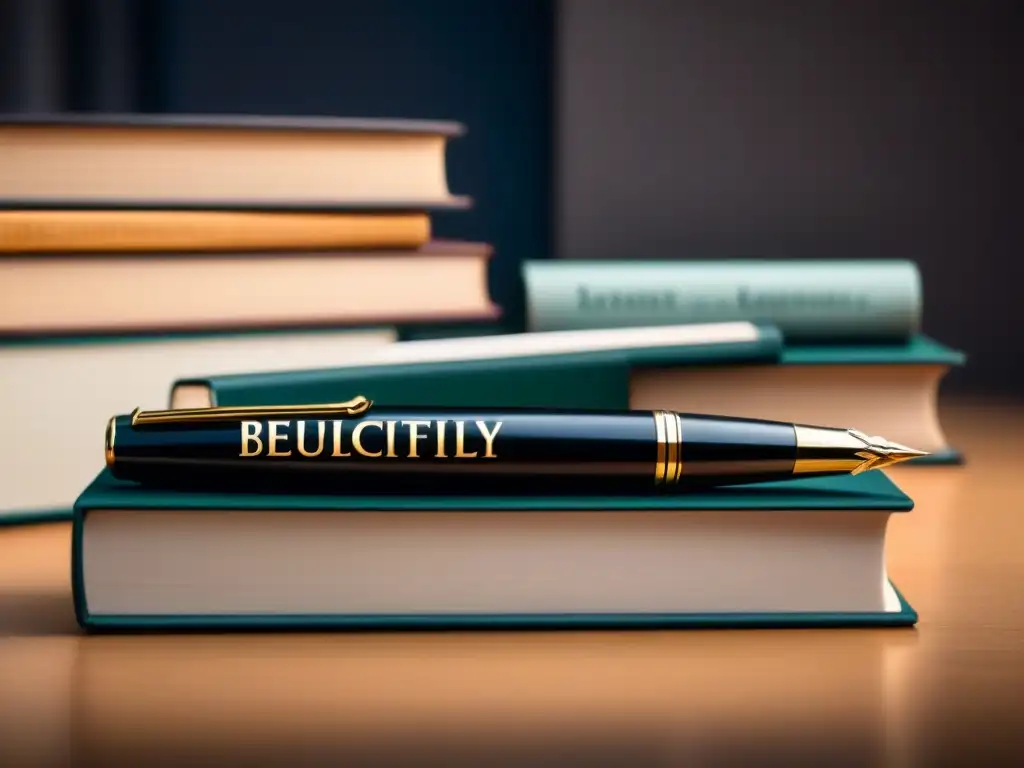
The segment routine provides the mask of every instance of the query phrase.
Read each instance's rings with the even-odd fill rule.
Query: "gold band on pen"
[[[654,479],[656,486],[664,483],[665,476],[667,447],[666,442],[666,431],[664,417],[664,413],[660,411],[654,411],[653,414],[656,436],[657,448]]]
[[[673,482],[678,483],[681,477],[683,465],[683,440],[681,418],[677,413],[672,413],[671,416],[675,423],[676,443],[677,449],[674,478]]]
[[[116,460],[114,446],[116,430],[116,416],[109,419],[105,434],[105,462],[108,467],[113,466]]]
[[[677,484],[680,478],[682,469],[682,439],[681,420],[676,413],[662,411],[653,411],[657,444],[655,471],[655,484]]]

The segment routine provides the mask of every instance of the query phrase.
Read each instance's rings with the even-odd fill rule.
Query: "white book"
[[[342,360],[396,340],[394,329],[348,330],[337,331],[234,334],[182,337],[69,339],[0,345],[0,408],[8,437],[2,443],[2,475],[0,479],[0,523],[51,517],[66,518],[76,497],[103,466],[102,439],[107,419],[128,407],[164,408],[174,380],[183,375],[239,373],[254,370],[278,370],[322,364],[324,360]]]

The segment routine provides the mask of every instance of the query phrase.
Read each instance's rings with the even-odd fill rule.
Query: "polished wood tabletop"
[[[656,765],[781,764],[918,766],[1024,764],[1024,405],[943,402],[943,420],[952,442],[968,455],[965,467],[894,467],[889,474],[916,502],[913,513],[895,516],[889,530],[888,573],[921,615],[914,629],[577,632],[86,636],[74,623],[69,584],[69,527],[66,523],[0,530],[0,766],[210,764],[221,765]]]

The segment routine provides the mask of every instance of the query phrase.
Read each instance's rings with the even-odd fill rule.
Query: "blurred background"
[[[892,528],[889,569],[922,614],[921,631],[755,633],[652,633],[640,636],[565,634],[506,637],[334,636],[117,638],[81,636],[72,614],[68,573],[70,503],[100,467],[98,435],[113,409],[143,404],[142,369],[160,408],[170,379],[232,362],[220,345],[123,353],[125,376],[111,375],[121,345],[94,341],[41,347],[0,338],[1,397],[12,433],[0,502],[0,522],[57,520],[64,526],[10,527],[0,543],[0,751],[44,756],[31,764],[67,765],[72,752],[98,764],[145,751],[183,763],[227,741],[263,760],[331,752],[391,761],[420,753],[477,764],[499,757],[560,753],[559,764],[677,764],[715,755],[750,764],[766,755],[843,756],[845,764],[930,765],[970,752],[972,765],[993,763],[975,751],[1020,748],[1022,505],[1018,447],[1024,409],[989,405],[1024,392],[1022,307],[1022,5],[1008,0],[777,0],[0,0],[0,113],[247,114],[456,120],[469,130],[447,147],[450,191],[473,198],[473,208],[429,213],[434,236],[494,246],[488,286],[508,331],[526,327],[522,263],[538,260],[910,259],[921,268],[924,333],[968,355],[942,382],[943,395],[974,400],[949,413],[954,445],[971,456],[967,467],[910,468],[895,477],[921,510]],[[929,408],[904,408],[902,373],[871,384],[878,366],[859,373],[856,347],[837,379],[785,400],[744,369],[745,407],[814,407],[843,398],[890,428],[928,427]],[[665,388],[680,399],[739,392],[695,378]],[[539,394],[568,379],[563,398],[580,398],[576,380],[554,368],[548,380],[520,373]],[[471,377],[461,391],[445,380],[412,388],[459,397],[478,386]],[[232,363],[281,357],[275,342]],[[376,387],[406,397],[401,371]],[[792,345],[797,362],[832,364]],[[894,361],[912,367],[922,361],[895,348]],[[76,396],[69,413],[40,409]],[[872,399],[892,387],[891,411]]]
[[[463,122],[469,133],[448,150],[451,189],[475,198],[472,211],[435,216],[437,235],[494,243],[491,293],[510,319],[523,316],[519,262],[539,258],[910,258],[919,264],[924,282],[924,331],[969,354],[967,366],[952,371],[943,391],[990,395],[1019,394],[1024,382],[1019,294],[1021,282],[1021,18],[1019,4],[994,0],[854,2],[711,0],[264,0],[0,0],[0,108],[7,112],[73,111],[297,114],[444,119]]]

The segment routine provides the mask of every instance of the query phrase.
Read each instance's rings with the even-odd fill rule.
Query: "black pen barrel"
[[[682,440],[682,476],[692,484],[705,480],[714,483],[718,478],[729,479],[730,483],[766,481],[790,476],[793,472],[798,452],[795,426],[787,423],[697,415],[671,414],[679,417]]]
[[[413,487],[436,486],[449,491],[474,490],[534,492],[669,489],[688,485],[755,482],[786,477],[792,472],[796,456],[796,437],[792,424],[646,411],[598,412],[373,408],[358,416],[308,412],[300,416],[210,419],[191,422],[138,423],[134,416],[116,416],[107,427],[107,463],[116,478],[154,484],[195,486],[210,483],[250,489],[269,483],[282,491],[315,490],[408,490]]]

